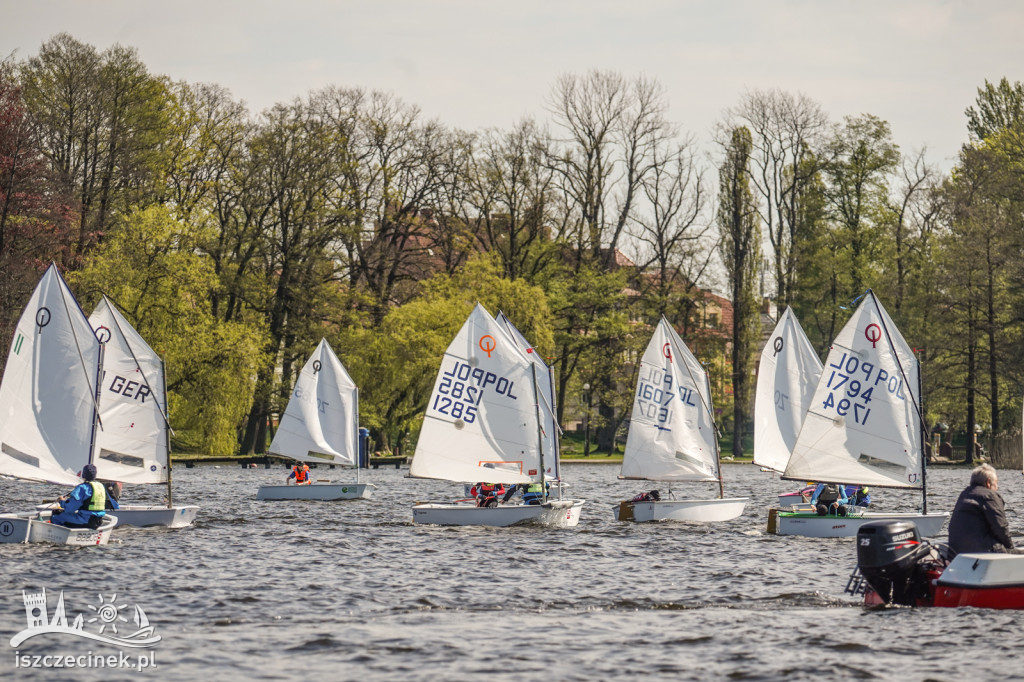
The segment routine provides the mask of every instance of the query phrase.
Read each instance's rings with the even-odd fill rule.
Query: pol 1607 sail
[[[922,423],[920,413],[918,364],[910,348],[873,292],[869,289],[859,306],[833,342],[811,403],[784,474],[789,479],[916,489],[923,488]]]
[[[621,472],[623,478],[663,481],[719,481],[719,474],[716,431],[711,412],[710,386],[704,369],[663,316],[641,360],[633,408]]]
[[[463,482],[524,483],[541,479],[541,443],[544,437],[535,391],[533,364],[484,308],[478,303],[444,355],[428,405],[410,471],[410,476]]]
[[[101,348],[86,317],[55,266],[51,265],[43,275],[16,326],[0,390],[0,473],[23,479],[73,485],[80,483],[78,473],[91,459],[95,423],[96,387],[101,358]]]
[[[89,319],[98,340],[105,345],[103,379],[101,383],[101,420],[103,427],[98,437],[97,463],[104,479],[138,484],[165,483],[168,477],[168,429],[163,361],[107,298],[103,297]]]
[[[776,326],[762,352],[758,371],[754,413],[755,420],[754,437],[754,463],[780,472],[784,471],[797,439],[805,414],[810,406],[821,374],[822,364],[791,308],[787,307]]]

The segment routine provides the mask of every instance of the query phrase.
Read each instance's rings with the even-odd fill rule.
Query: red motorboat
[[[857,534],[858,566],[847,587],[847,591],[856,594],[863,593],[866,605],[896,604],[913,606],[966,607],[1001,609],[1024,609],[1024,555],[995,553],[961,554],[950,560],[948,546],[921,541],[916,525],[911,522],[874,522],[862,525]]]

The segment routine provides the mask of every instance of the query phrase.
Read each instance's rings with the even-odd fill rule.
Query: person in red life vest
[[[296,485],[308,485],[312,483],[309,466],[305,464],[296,464],[293,468],[286,482],[287,485],[294,478]]]
[[[478,507],[494,507],[498,505],[498,497],[502,495],[506,492],[502,484],[486,483],[481,482],[477,484],[471,489],[471,493],[475,495]]]

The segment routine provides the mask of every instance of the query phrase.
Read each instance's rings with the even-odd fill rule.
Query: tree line
[[[714,140],[718,155],[706,162],[694,137],[668,118],[667,94],[657,81],[605,71],[563,75],[550,86],[547,120],[524,118],[510,129],[458,130],[431,119],[393,94],[331,85],[255,114],[220,85],[184,83],[149,71],[132,48],[117,45],[101,50],[59,33],[28,59],[0,61],[0,325],[6,340],[43,267],[56,260],[87,311],[105,292],[166,361],[176,448],[207,452],[263,452],[298,370],[321,337],[329,339],[360,388],[361,421],[382,449],[410,449],[442,354],[475,302],[506,313],[554,366],[561,423],[587,416],[601,449],[611,449],[630,414],[634,366],[662,314],[672,322],[710,370],[721,426],[731,429],[737,454],[748,429],[766,299],[774,315],[790,304],[822,354],[865,288],[874,287],[923,363],[926,420],[964,433],[979,423],[988,435],[1018,427],[1024,366],[1020,345],[1024,92],[1020,83],[984,83],[966,114],[965,142],[954,170],[944,177],[922,151],[902,153],[886,122],[868,113],[833,122],[811,98],[776,90],[747,91],[723,116]],[[711,290],[727,292],[734,324],[713,329],[705,314]]]

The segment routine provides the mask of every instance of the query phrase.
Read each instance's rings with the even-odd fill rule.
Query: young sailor
[[[72,528],[99,528],[108,505],[108,499],[104,485],[96,480],[97,470],[95,465],[90,463],[83,467],[81,474],[84,482],[75,487],[70,494],[58,499],[59,509],[52,514],[50,522]],[[109,508],[113,510],[118,509],[117,500],[109,500],[110,504]]]
[[[310,475],[310,467],[306,464],[296,464],[293,468],[286,482],[287,485],[294,478],[296,485],[308,485],[312,483]]]

